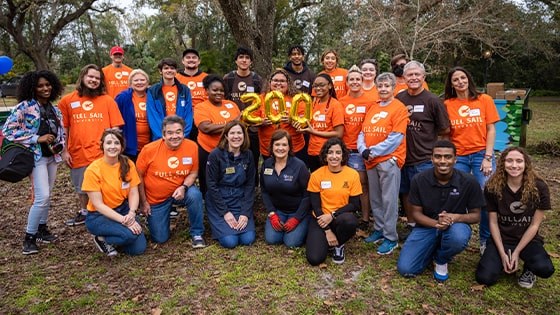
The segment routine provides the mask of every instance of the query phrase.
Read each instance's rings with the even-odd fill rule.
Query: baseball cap
[[[189,53],[193,53],[194,54],[198,57],[200,58],[199,52],[195,49],[193,48],[189,48],[183,51],[183,57]]]
[[[122,47],[119,46],[115,46],[111,48],[110,53],[111,56],[115,54],[119,53],[124,55],[124,51]]]

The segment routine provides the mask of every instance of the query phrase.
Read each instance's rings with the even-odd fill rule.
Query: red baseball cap
[[[122,47],[119,46],[115,46],[111,48],[110,53],[111,56],[115,54],[119,53],[124,55],[124,51]]]

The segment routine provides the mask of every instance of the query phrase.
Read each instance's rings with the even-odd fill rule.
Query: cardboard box
[[[505,88],[504,87],[504,83],[502,82],[490,82],[492,83],[488,83],[486,89],[486,94],[490,95],[493,99],[499,99],[499,97],[497,97],[497,93],[499,92],[503,92]]]

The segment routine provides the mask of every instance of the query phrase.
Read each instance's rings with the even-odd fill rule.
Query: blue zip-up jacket
[[[148,89],[147,98],[147,114],[148,122],[151,132],[151,139],[154,141],[162,137],[162,121],[167,116],[164,96],[162,92],[163,78],[161,81],[153,85]],[[193,114],[191,93],[189,88],[182,84],[176,79],[174,80],[178,90],[178,96],[176,100],[176,114],[185,120],[185,126],[184,133],[185,137],[189,137],[193,122]]]
[[[128,88],[120,93],[115,97],[115,100],[121,113],[123,119],[125,123],[121,128],[123,132],[123,136],[126,144],[125,153],[130,156],[137,156],[139,152],[138,151],[137,130],[136,123],[135,108],[132,100],[133,94],[132,88]]]

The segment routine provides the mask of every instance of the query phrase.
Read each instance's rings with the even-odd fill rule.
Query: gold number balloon
[[[296,121],[301,124],[301,128],[305,128],[308,124],[311,119],[312,100],[310,95],[305,93],[299,93],[294,96],[292,100],[292,104],[290,110],[290,116],[292,121]],[[304,117],[299,117],[298,109],[300,102],[304,102],[305,108]]]
[[[278,91],[272,91],[267,93],[265,97],[265,104],[264,102],[265,110],[265,115],[271,122],[275,124],[279,122],[283,116],[283,115],[286,110],[286,103],[284,97],[282,93]],[[278,109],[277,114],[272,114],[272,104],[275,99],[278,100]]]
[[[241,101],[245,103],[250,101],[252,103],[243,110],[241,118],[245,122],[249,124],[259,124],[264,120],[260,117],[254,116],[253,113],[260,108],[261,104],[261,100],[260,96],[256,93],[246,93],[241,96]]]

